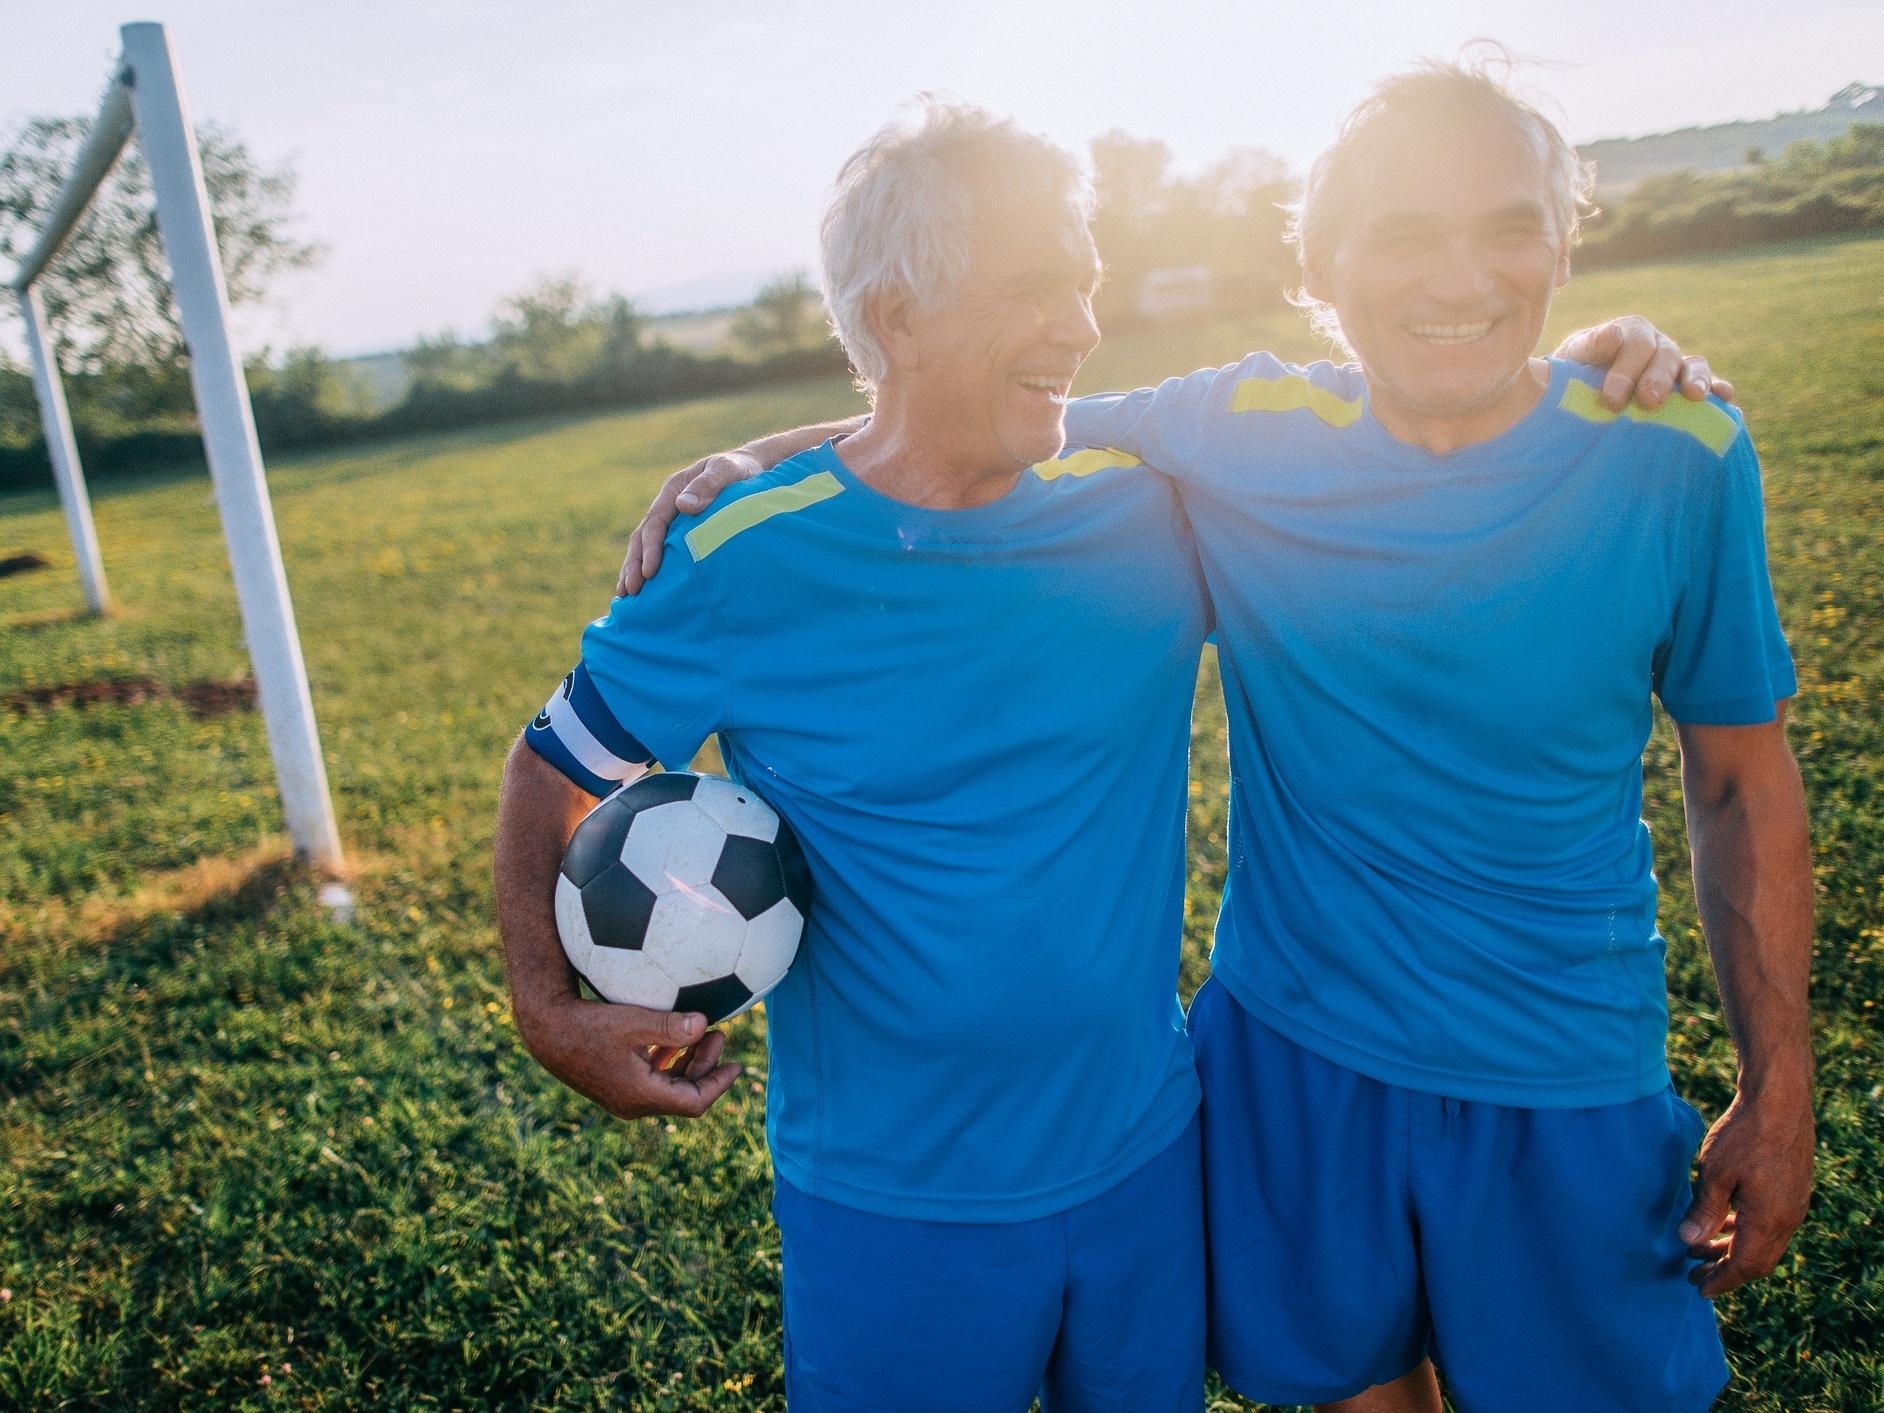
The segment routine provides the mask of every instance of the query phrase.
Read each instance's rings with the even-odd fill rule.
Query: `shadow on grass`
[[[160,962],[184,936],[199,937],[203,929],[262,921],[275,912],[290,889],[312,890],[317,881],[314,870],[293,856],[285,844],[274,841],[240,855],[207,857],[183,868],[147,875],[132,892],[74,900],[46,899],[34,907],[0,908],[0,987],[49,981],[81,952],[109,958],[106,973],[136,972]],[[106,985],[109,977],[97,976],[95,984]]]

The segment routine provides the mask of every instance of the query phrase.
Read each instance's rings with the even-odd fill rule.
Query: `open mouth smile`
[[[1053,403],[1062,404],[1069,400],[1071,377],[1049,374],[1017,374],[1014,381],[1031,392],[1044,396]]]
[[[1448,324],[1426,323],[1404,325],[1406,331],[1414,338],[1426,343],[1439,346],[1456,346],[1473,342],[1485,336],[1493,327],[1495,320],[1483,320],[1470,323]]]

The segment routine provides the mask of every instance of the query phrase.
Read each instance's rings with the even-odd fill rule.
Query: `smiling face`
[[[1036,202],[984,210],[976,222],[967,271],[951,295],[933,306],[886,311],[892,367],[878,399],[893,401],[957,464],[983,470],[1012,472],[1056,456],[1064,443],[1063,409],[1075,372],[1100,339],[1090,304],[1101,273],[1096,250],[1083,221],[1070,208],[1044,209]]]
[[[1536,400],[1536,385],[1524,376],[1543,329],[1554,291],[1569,278],[1568,239],[1555,214],[1551,185],[1537,141],[1513,124],[1489,117],[1410,125],[1377,141],[1358,157],[1350,188],[1359,194],[1326,249],[1310,252],[1305,271],[1308,294],[1334,305],[1344,334],[1364,366],[1377,415],[1393,429],[1394,418],[1471,426],[1470,441],[1496,432],[1514,407],[1520,418]]]

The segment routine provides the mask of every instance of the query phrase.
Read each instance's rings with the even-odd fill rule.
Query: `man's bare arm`
[[[615,591],[616,596],[634,596],[659,568],[666,531],[678,514],[692,514],[704,509],[727,486],[752,477],[797,454],[816,447],[835,436],[859,430],[868,420],[866,414],[841,421],[810,425],[762,437],[730,451],[714,453],[669,476],[643,519],[632,534]]]
[[[761,438],[734,450],[712,454],[669,476],[631,538],[615,591],[617,596],[635,595],[657,571],[662,559],[665,534],[678,514],[702,511],[724,490],[836,435],[857,430],[868,419],[860,416],[844,421],[812,425]],[[1704,399],[1710,391],[1731,401],[1732,385],[1714,377],[1705,357],[1681,354],[1677,345],[1641,316],[1625,316],[1572,333],[1558,348],[1557,356],[1609,369],[1601,396],[1618,411],[1633,396],[1648,408],[1656,408],[1675,388],[1691,400]]]
[[[1701,1183],[1679,1233],[1703,1263],[1694,1278],[1709,1298],[1771,1272],[1807,1211],[1812,1182],[1814,1145],[1813,1074],[1808,998],[1813,921],[1813,891],[1806,805],[1800,775],[1785,740],[1784,702],[1770,725],[1730,727],[1680,726],[1684,787],[1697,903],[1739,1062],[1738,1093],[1700,1148]]]
[[[728,1089],[740,1072],[739,1065],[719,1063],[725,1036],[707,1029],[704,1015],[665,1012],[583,999],[562,948],[553,911],[556,881],[564,853],[578,823],[596,802],[519,740],[506,761],[494,856],[498,914],[517,1030],[534,1057],[557,1079],[618,1117],[699,1116]],[[657,1070],[651,1051],[694,1048],[672,1072]]]

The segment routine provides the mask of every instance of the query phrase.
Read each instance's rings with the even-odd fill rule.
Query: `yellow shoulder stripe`
[[[1232,413],[1259,412],[1279,413],[1305,408],[1330,427],[1345,428],[1360,418],[1365,406],[1363,399],[1344,399],[1299,374],[1290,374],[1275,378],[1246,378],[1236,383],[1229,409]]]
[[[840,494],[845,487],[830,471],[822,471],[789,485],[776,487],[747,496],[710,515],[686,533],[685,541],[696,563],[702,561],[736,535],[780,514],[798,511]]]
[[[1560,405],[1566,412],[1593,423],[1608,423],[1618,418],[1671,427],[1694,437],[1718,456],[1724,456],[1738,434],[1739,426],[1728,413],[1708,402],[1694,402],[1674,393],[1657,409],[1649,410],[1632,401],[1618,413],[1604,404],[1596,387],[1573,377],[1566,386]]]
[[[1064,475],[1083,477],[1104,469],[1133,467],[1142,464],[1139,458],[1113,448],[1078,450],[1056,459],[1036,464],[1032,470],[1040,480],[1049,481]]]

